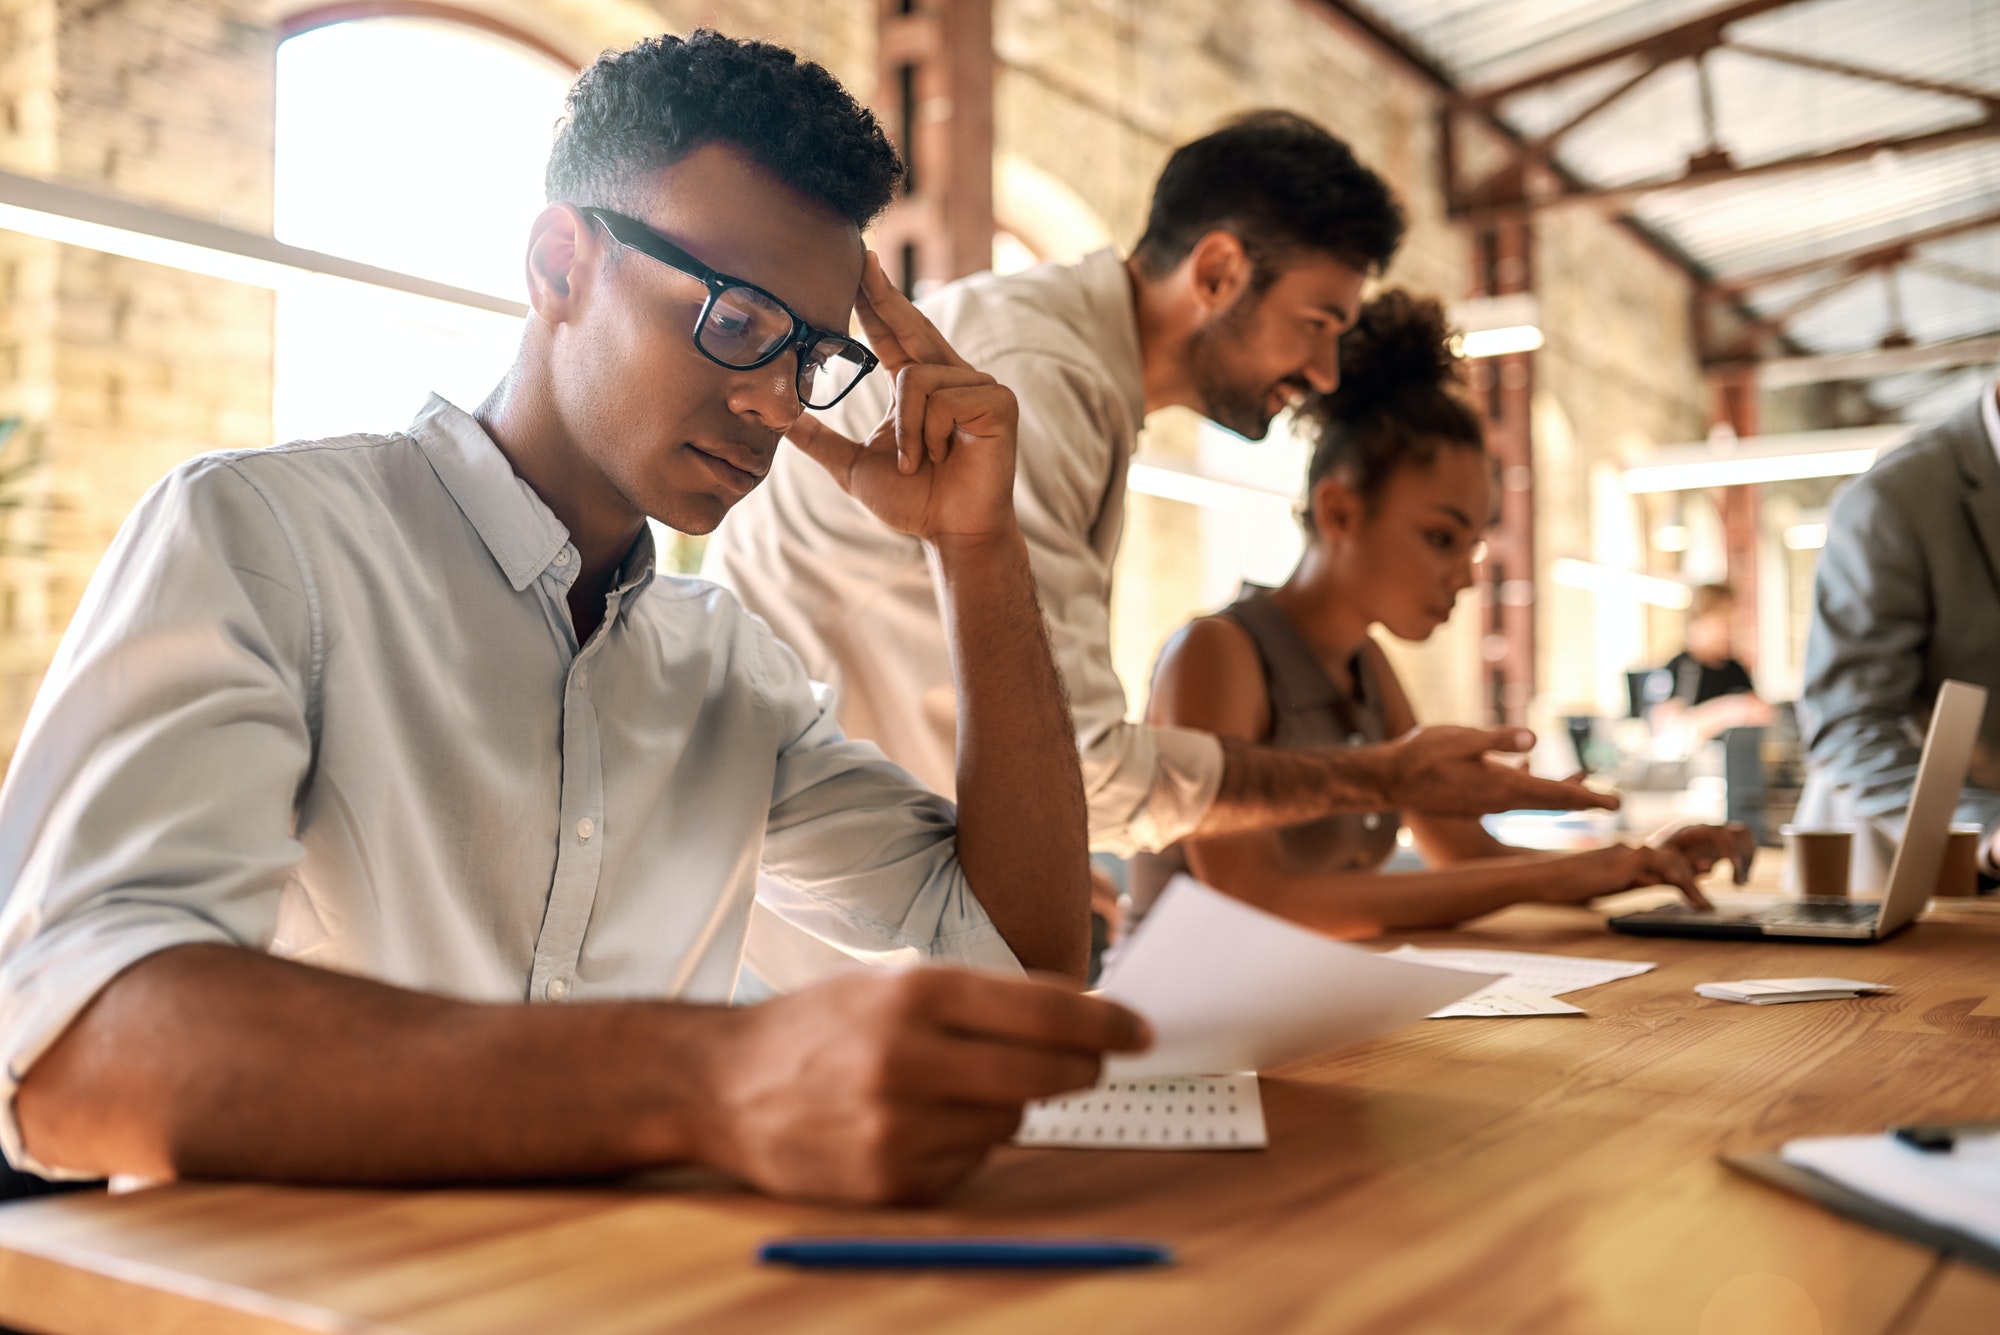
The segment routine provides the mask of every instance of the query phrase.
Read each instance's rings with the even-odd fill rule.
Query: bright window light
[[[1796,551],[1817,550],[1824,548],[1827,534],[1827,525],[1822,522],[1811,522],[1791,525],[1784,530],[1782,536],[1785,548]]]
[[[1163,459],[1134,458],[1127,469],[1128,489],[1138,493],[1205,508],[1231,510],[1251,509],[1266,510],[1275,505],[1291,510],[1300,509],[1298,497],[1250,483],[1212,476],[1187,465]]]
[[[1652,545],[1656,550],[1667,553],[1683,553],[1689,550],[1692,544],[1692,535],[1688,526],[1681,524],[1667,524],[1659,527],[1653,532]]]
[[[274,233],[279,240],[483,292],[524,299],[523,258],[528,227],[543,206],[542,173],[572,72],[524,47],[472,28],[432,20],[385,18],[346,22],[304,32],[280,45],[277,61]],[[434,389],[469,410],[505,372],[520,338],[520,319],[435,302],[418,311],[350,284],[282,290],[277,299],[273,416],[276,440],[402,427]]]
[[[1599,594],[1674,609],[1686,609],[1691,603],[1692,595],[1688,585],[1677,581],[1572,558],[1559,558],[1551,564],[1551,578],[1558,584]]]

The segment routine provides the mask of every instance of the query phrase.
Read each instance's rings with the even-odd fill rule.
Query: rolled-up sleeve
[[[1101,520],[1114,469],[1123,466],[1109,421],[1111,388],[1095,381],[1064,360],[1043,353],[1019,352],[1000,356],[980,366],[1016,392],[1020,413],[1015,500],[1057,662],[1071,703],[1089,808],[1092,847],[1121,854],[1164,848],[1191,832],[1213,803],[1223,776],[1221,744],[1209,733],[1130,721],[1126,694],[1112,662],[1110,620],[1111,566],[1091,541]]]
[[[292,829],[294,803],[312,758],[309,704],[316,644],[309,592],[298,561],[262,495],[224,459],[185,467],[153,489],[131,516],[94,577],[45,681],[0,795],[0,875],[10,892],[0,919],[0,1145],[12,1163],[61,1176],[62,1166],[35,1163],[22,1146],[13,1098],[28,1070],[106,984],[136,961],[172,946],[207,942],[264,948],[272,937],[281,890],[301,854]]]
[[[786,740],[777,758],[758,892],[759,903],[785,921],[851,956],[877,961],[920,960],[1019,975],[1021,967],[970,887],[956,853],[956,807],[884,757],[875,744],[846,738],[836,723],[832,690],[809,679],[796,654],[758,626],[759,686],[784,719]]]

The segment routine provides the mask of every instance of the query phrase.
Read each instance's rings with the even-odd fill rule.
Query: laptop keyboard
[[[1761,924],[1775,926],[1872,925],[1878,917],[1881,907],[1878,903],[1822,902],[1799,902],[1758,909],[1744,916]]]

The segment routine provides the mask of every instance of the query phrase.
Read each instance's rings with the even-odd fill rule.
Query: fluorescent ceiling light
[[[1655,493],[1859,474],[1868,470],[1878,456],[1877,450],[1865,448],[1759,457],[1720,458],[1694,463],[1641,466],[1626,470],[1624,485],[1630,493]]]
[[[1481,358],[1534,351],[1544,346],[1544,336],[1536,325],[1518,325],[1492,329],[1469,331],[1459,336],[1460,349],[1466,358]]]
[[[286,244],[266,236],[31,177],[0,170],[0,229],[272,290],[332,279],[519,318],[527,314],[525,303]]]
[[[1908,424],[1789,433],[1739,439],[1729,436],[1662,447],[1624,473],[1623,483],[1628,493],[1643,494],[1858,474],[1867,470],[1879,456],[1902,442],[1911,430]]]
[[[1551,577],[1558,584],[1599,594],[1674,609],[1685,609],[1691,604],[1691,592],[1687,585],[1678,581],[1571,558],[1559,558],[1551,565]]]

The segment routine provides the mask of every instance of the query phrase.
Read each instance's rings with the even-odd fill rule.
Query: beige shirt
[[[1109,607],[1113,570],[1124,514],[1126,472],[1145,413],[1139,343],[1128,277],[1116,252],[1106,249],[1070,266],[1046,265],[1006,278],[983,273],[947,286],[919,303],[965,360],[1014,389],[1021,407],[1015,499],[1057,659],[1071,700],[1089,803],[1093,846],[1122,853],[1165,847],[1192,830],[1214,799],[1222,773],[1221,745],[1208,734],[1129,721],[1125,693],[1111,663]],[[838,688],[840,724],[848,735],[872,739],[895,761],[947,796],[955,786],[955,703],[948,651],[932,576],[919,542],[885,528],[798,451],[785,450],[765,483],[734,510],[709,545],[704,575],[730,588],[800,655],[812,675]],[[892,377],[878,372],[822,417],[852,438],[863,439],[881,419],[893,393]]]

